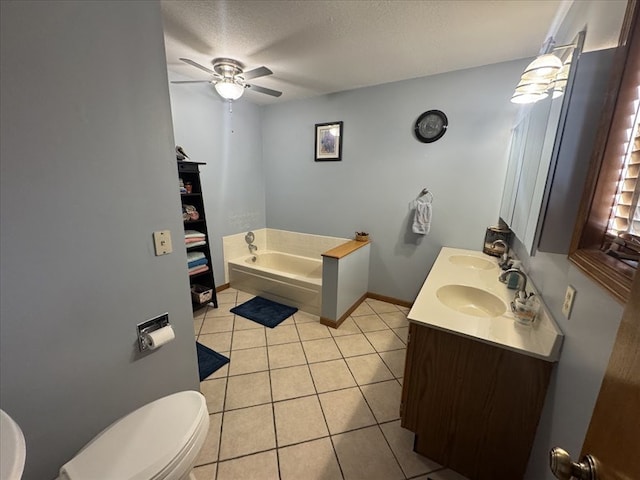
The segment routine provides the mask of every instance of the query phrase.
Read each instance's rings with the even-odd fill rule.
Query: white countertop
[[[538,316],[533,325],[527,326],[516,322],[510,308],[515,292],[497,279],[502,272],[498,264],[498,259],[476,251],[443,247],[421,289],[408,315],[408,320],[414,323],[438,329],[551,362],[558,361],[563,338],[563,334],[542,302]],[[503,315],[493,317],[479,317],[462,313],[441,303],[436,294],[439,288],[446,285],[461,285],[479,288],[496,296],[505,303],[506,311]],[[494,263],[491,269],[480,269],[451,262],[450,257],[460,255],[480,258]],[[536,293],[535,288],[528,279],[527,290]]]

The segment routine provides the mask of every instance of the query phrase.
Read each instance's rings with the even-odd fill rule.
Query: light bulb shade
[[[558,80],[562,80],[566,81],[568,78],[571,64],[569,63],[565,63],[561,68],[558,73],[556,79]]]
[[[563,65],[561,60],[555,54],[545,54],[538,57],[527,66],[522,76],[522,80],[538,81],[543,79],[547,79],[550,81],[556,76]]]
[[[512,96],[511,103],[524,104],[534,103],[548,97],[549,81],[531,82],[525,80],[521,80]]]
[[[556,76],[554,81],[551,82],[549,89],[552,90],[552,98],[558,98],[563,95],[567,85],[571,64],[571,56],[563,65]]]
[[[241,84],[236,83],[231,79],[225,78],[215,84],[215,88],[219,95],[226,99],[231,100],[236,100],[242,96],[244,92],[244,88]]]
[[[516,86],[515,93],[542,93],[549,89],[551,82],[547,81],[536,82],[522,81]]]

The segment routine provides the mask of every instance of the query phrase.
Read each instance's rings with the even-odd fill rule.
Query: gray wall
[[[178,248],[169,256],[154,257],[151,232],[170,228],[176,247],[180,247],[181,218],[159,4],[155,2],[1,2],[1,195],[0,406],[22,426],[27,444],[26,480],[54,478],[60,466],[102,429],[121,416],[150,401],[175,391],[199,388],[184,249]],[[136,353],[135,324],[167,311],[177,333],[175,341],[144,357]]]
[[[355,230],[369,231],[372,240],[369,291],[409,301],[414,299],[442,245],[480,250],[486,227],[497,222],[506,166],[506,148],[516,108],[509,100],[513,87],[527,62],[523,60],[504,63],[333,94],[312,99],[265,106],[262,128],[266,185],[267,227],[325,235],[352,237]],[[314,162],[314,124],[344,120],[343,154],[341,162]],[[441,109],[449,118],[448,132],[436,143],[422,144],[413,137],[413,125],[419,115],[428,109]],[[411,232],[412,215],[407,206],[425,186],[434,194],[432,227],[428,236],[422,237]]]
[[[531,480],[554,479],[547,465],[548,451],[555,446],[561,446],[578,458],[621,319],[623,307],[601,288],[568,261],[567,256],[592,150],[597,126],[602,107],[614,51],[609,49],[585,53],[581,56],[556,165],[555,172],[551,172],[551,181],[549,202],[542,226],[542,234],[536,256],[529,256],[520,242],[516,240],[515,249],[524,266],[565,335],[560,361],[554,370],[535,441],[531,454],[526,479]],[[565,318],[561,310],[565,291],[569,284],[575,287],[577,292],[570,320]]]
[[[586,174],[585,166],[589,163],[594,132],[602,103],[602,94],[607,83],[612,51],[591,51],[616,44],[626,2],[617,1],[575,2],[560,27],[557,38],[560,44],[571,42],[579,30],[586,28],[585,51],[590,52],[581,56],[575,87],[568,113],[568,124],[565,129],[551,186],[548,208],[542,226],[542,235],[539,250],[533,257],[528,255],[520,242],[516,241],[516,252],[565,336],[560,360],[553,373],[525,478],[529,480],[554,480],[548,466],[548,451],[555,446],[560,446],[570,452],[575,459],[579,456],[622,315],[623,306],[568,261],[567,255]],[[561,308],[566,288],[570,283],[577,291],[570,320],[564,318]]]
[[[560,360],[553,372],[545,404],[529,461],[526,480],[551,480],[555,479],[548,467],[548,451],[555,446],[560,446],[570,452],[575,459],[579,456],[582,445],[613,345],[622,314],[623,307],[600,287],[571,264],[565,255],[539,252],[533,257],[529,257],[521,244],[517,242],[517,254],[523,261],[523,266],[540,292],[545,303],[565,335]],[[561,311],[565,291],[568,284],[575,286],[577,292],[570,319],[564,318]]]
[[[243,98],[233,103],[231,112],[229,104],[221,99],[210,84],[170,84],[172,112],[176,144],[183,147],[191,160],[205,162],[207,166],[201,166],[201,175],[216,285],[224,284],[224,273],[222,243],[223,236],[265,227],[265,192],[262,156],[261,117],[260,108]],[[184,79],[175,74],[171,74],[171,81]]]

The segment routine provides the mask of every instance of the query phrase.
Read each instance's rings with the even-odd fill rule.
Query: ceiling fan
[[[212,62],[213,66],[213,70],[199,64],[192,60],[185,58],[180,58],[181,61],[200,69],[212,75],[211,80],[177,81],[172,81],[171,83],[179,84],[184,83],[212,83],[215,87],[216,91],[224,98],[230,100],[235,100],[241,97],[245,89],[250,89],[254,91],[276,97],[282,96],[282,92],[259,86],[246,83],[249,80],[273,74],[271,70],[264,66],[245,72],[244,66],[241,62],[228,58],[215,58]]]

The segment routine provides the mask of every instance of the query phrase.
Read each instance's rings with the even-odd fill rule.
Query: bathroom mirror
[[[558,45],[551,50],[564,63],[570,63],[569,74],[565,90],[561,96],[551,95],[533,104],[523,105],[518,113],[512,132],[509,149],[507,170],[500,212],[500,216],[509,226],[531,255],[535,253],[535,248],[540,226],[539,217],[544,208],[549,192],[548,177],[554,166],[556,161],[574,81],[575,73],[584,42],[585,32],[581,31],[568,46]]]

